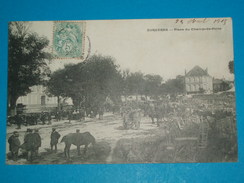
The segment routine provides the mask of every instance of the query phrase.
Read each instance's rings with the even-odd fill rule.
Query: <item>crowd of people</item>
[[[159,128],[160,125],[167,125],[171,121],[178,119],[178,123],[182,122],[193,121],[190,119],[195,119],[195,123],[199,122],[200,117],[207,117],[207,116],[215,118],[216,113],[219,113],[220,110],[223,115],[223,119],[229,112],[234,118],[235,114],[235,105],[234,107],[235,102],[232,96],[212,96],[203,96],[205,97],[197,96],[193,98],[180,97],[173,100],[165,98],[157,100],[141,101],[127,101],[123,103],[120,109],[120,113],[123,118],[127,117],[128,118],[132,118],[126,121],[135,121],[133,118],[140,115],[133,115],[140,112],[144,117],[150,117],[152,124],[156,124]]]
[[[20,142],[19,137],[19,132],[15,131],[13,133],[8,139],[9,146],[9,150],[11,154],[12,159],[15,161],[17,161],[19,153],[19,150],[22,149],[23,151],[23,153],[28,161],[31,161],[37,157],[38,157],[38,151],[42,144],[42,140],[38,129],[32,129],[28,128],[24,136],[24,138],[23,143]],[[51,151],[57,152],[57,147],[58,141],[61,135],[57,132],[55,128],[52,128],[52,130],[50,138],[50,143]]]
[[[226,104],[226,98],[219,98],[218,99],[198,98],[193,98],[189,99],[179,98],[175,100],[166,99],[146,101],[127,101],[121,104],[118,111],[122,117],[123,123],[125,129],[131,129],[129,128],[139,129],[140,125],[140,121],[142,117],[146,117],[150,119],[152,124],[156,124],[158,127],[162,125],[168,126],[173,121],[177,121],[177,125],[181,128],[187,122],[199,123],[201,118],[201,117],[208,118],[217,119],[216,115],[220,114],[224,118],[227,116],[231,116],[234,120],[235,113],[234,102],[230,97],[230,102]],[[38,156],[38,151],[41,146],[42,142],[38,129],[27,129],[22,145],[19,139],[19,133],[15,130],[9,139],[8,138],[9,148],[13,160],[18,159],[19,148],[23,149],[26,153],[27,160],[31,161]],[[52,115],[58,121],[64,119],[69,121],[74,120],[79,120],[88,115],[91,118],[98,115],[103,115],[105,108],[101,111],[92,110],[88,108],[88,112],[85,110],[70,110],[66,112],[62,111],[58,111],[54,114],[45,112],[40,113],[36,116],[32,114],[27,117],[26,115],[25,119],[33,122],[39,121],[43,124],[52,124]],[[51,151],[57,152],[57,146],[60,135],[53,127],[50,139],[50,145]],[[15,120],[18,127],[17,129],[20,129],[23,122],[23,118],[21,114],[17,114]],[[114,114],[116,110],[112,110]],[[221,110],[221,113],[217,112]]]

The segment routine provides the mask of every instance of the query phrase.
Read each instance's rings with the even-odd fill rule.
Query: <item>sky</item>
[[[137,20],[92,20],[86,21],[85,31],[85,35],[89,37],[91,45],[91,54],[100,54],[106,56],[112,56],[121,67],[121,69],[128,69],[133,72],[140,71],[146,74],[160,74],[165,80],[174,78],[178,75],[183,75],[195,66],[198,65],[204,69],[208,68],[209,75],[218,78],[233,79],[233,75],[229,73],[228,64],[229,60],[234,60],[233,55],[232,21],[230,18],[212,19],[159,19]],[[50,47],[52,47],[53,33],[53,21],[44,21],[42,22],[32,22],[31,27],[31,31],[37,32],[41,36],[47,37],[50,41]],[[50,66],[52,71],[63,67],[68,63],[78,63],[82,60],[67,59],[57,60],[52,61]],[[85,39],[85,56],[88,51],[88,39]],[[195,30],[198,28],[204,28],[200,30]],[[211,30],[202,30],[207,28]],[[161,31],[152,31],[156,29]]]

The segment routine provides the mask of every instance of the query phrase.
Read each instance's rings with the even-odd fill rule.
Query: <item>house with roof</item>
[[[200,66],[196,66],[189,71],[190,72],[185,72],[185,89],[187,94],[196,93],[213,93],[213,77],[212,77],[208,74],[208,70],[207,69],[203,70]]]

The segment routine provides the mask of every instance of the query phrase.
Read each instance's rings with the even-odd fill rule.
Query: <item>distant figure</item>
[[[26,150],[27,152],[27,161],[32,161],[33,159],[33,154],[35,150],[35,142],[33,136],[32,129],[27,129],[27,132],[24,138],[24,143],[22,144],[22,148]]]
[[[15,129],[21,129],[21,125],[23,120],[22,119],[21,115],[17,113],[15,117],[16,125],[17,123],[17,128]]]
[[[17,131],[15,131],[14,130],[13,135],[10,136],[8,140],[9,145],[9,149],[11,153],[12,158],[15,162],[17,160],[18,156],[18,154],[20,146],[20,141],[18,137],[19,137],[19,135]]]
[[[59,111],[58,112],[57,110],[56,115],[55,117],[57,121],[60,121],[61,119],[61,115]]]
[[[83,120],[85,120],[85,109],[83,108],[81,108],[79,112],[79,115],[80,121]]]
[[[99,120],[103,120],[104,110],[104,108],[103,107],[99,107],[98,112],[99,116]]]
[[[49,125],[53,123],[51,123],[52,117],[51,113],[48,113],[47,119],[48,117],[48,123]]]
[[[42,112],[41,115],[40,120],[41,120],[43,125],[44,125],[46,120],[46,116],[44,112]]]
[[[51,151],[53,151],[53,145],[55,148],[55,152],[57,152],[57,144],[59,139],[61,135],[57,132],[55,128],[52,128],[51,139],[50,146],[51,144]]]
[[[33,152],[35,157],[38,156],[38,152],[40,146],[41,148],[41,138],[39,132],[39,130],[37,129],[35,129],[33,134],[34,148],[34,152]]]
[[[70,124],[73,116],[73,115],[72,111],[69,111],[68,114],[68,118]]]

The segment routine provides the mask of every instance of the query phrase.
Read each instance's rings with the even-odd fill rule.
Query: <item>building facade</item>
[[[24,96],[19,97],[16,104],[21,104],[25,105],[28,111],[31,112],[39,112],[48,108],[53,107],[57,107],[58,104],[57,97],[48,97],[45,93],[45,87],[44,87],[41,85],[37,85],[32,87],[31,88],[31,92]]]
[[[213,93],[213,79],[208,73],[207,69],[205,69],[205,70],[198,66],[196,66],[188,72],[185,72],[185,89],[187,94],[196,93]]]

